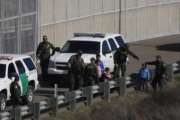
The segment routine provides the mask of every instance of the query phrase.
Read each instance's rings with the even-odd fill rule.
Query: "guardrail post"
[[[93,105],[92,104],[93,95],[93,91],[92,86],[87,86],[89,87],[84,88],[83,95],[84,93],[84,97],[86,97],[86,104],[89,106]]]
[[[58,95],[58,91],[57,88],[58,90],[58,85],[56,84],[54,84],[54,96],[51,102],[53,103],[51,103],[52,105],[52,115],[55,116],[57,115],[58,107],[58,97],[57,99]]]
[[[109,82],[104,82],[104,97],[107,102],[110,102],[110,86]]]
[[[57,84],[54,84],[54,97],[56,98],[58,94],[57,92],[58,86]]]
[[[57,97],[54,97],[52,100],[52,115],[55,116],[57,115],[58,107],[58,101]]]
[[[34,103],[33,106],[33,120],[40,120],[40,103],[38,102],[39,103]]]
[[[172,81],[174,77],[173,65],[169,65],[168,64],[167,69],[166,73],[167,71],[167,76],[169,81]]]
[[[125,77],[120,77],[122,78],[118,78],[117,84],[118,82],[118,89],[119,87],[118,92],[120,96],[124,96],[125,95],[126,87],[126,81]]]
[[[13,113],[14,111],[14,119],[17,120],[22,120],[21,111],[20,107],[15,107]]]
[[[72,111],[74,111],[74,110],[76,107],[76,95],[75,91],[70,91],[72,92],[68,92],[66,95],[67,101],[69,104],[69,105],[68,109]]]

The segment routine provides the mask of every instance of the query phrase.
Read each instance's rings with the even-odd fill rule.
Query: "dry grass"
[[[74,112],[62,112],[58,114],[56,118],[47,118],[42,120],[46,120],[50,119],[55,120],[180,120],[180,88],[179,90],[180,84],[180,78],[178,77],[177,76],[178,81],[174,82],[171,83],[168,88],[165,89],[165,90],[154,93],[152,92],[147,93],[134,91],[129,92],[125,97],[116,97],[112,98],[111,102],[109,103],[102,101],[94,104],[91,108],[83,106],[76,111]]]

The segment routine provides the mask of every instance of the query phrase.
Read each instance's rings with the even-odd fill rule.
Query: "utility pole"
[[[121,34],[121,11],[122,13],[121,8],[121,0],[119,0],[119,34]]]

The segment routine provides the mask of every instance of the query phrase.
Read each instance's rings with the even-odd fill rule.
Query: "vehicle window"
[[[6,65],[4,64],[0,64],[0,78],[4,78],[6,73]]]
[[[111,50],[110,49],[108,45],[107,41],[104,41],[102,45],[102,53],[107,53]]]
[[[12,62],[10,65],[9,63],[8,72],[8,78],[11,78],[12,76],[12,74],[16,73],[15,67],[14,66]]]
[[[121,36],[117,36],[116,38],[115,36],[115,39],[117,42],[119,46],[123,46],[124,44],[124,42]]]
[[[30,70],[31,71],[35,69],[35,66],[31,59],[32,58],[27,58],[23,59],[23,60],[26,65],[29,71]]]
[[[16,63],[18,70],[19,74],[21,74],[25,73],[25,69],[22,63],[20,62],[22,61],[16,61]]]
[[[113,39],[111,38],[107,40],[109,41],[112,51],[113,51],[117,49],[117,47]]]
[[[94,54],[99,53],[100,51],[100,42],[88,41],[67,41],[63,48],[62,48],[61,52],[64,53],[77,53],[78,51],[82,51],[83,53]]]

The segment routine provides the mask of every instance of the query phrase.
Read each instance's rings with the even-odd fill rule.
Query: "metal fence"
[[[38,0],[0,0],[0,53],[25,53],[31,55],[33,55],[36,47],[37,41],[38,31],[38,23],[37,19],[38,13],[37,4],[38,6]]]

